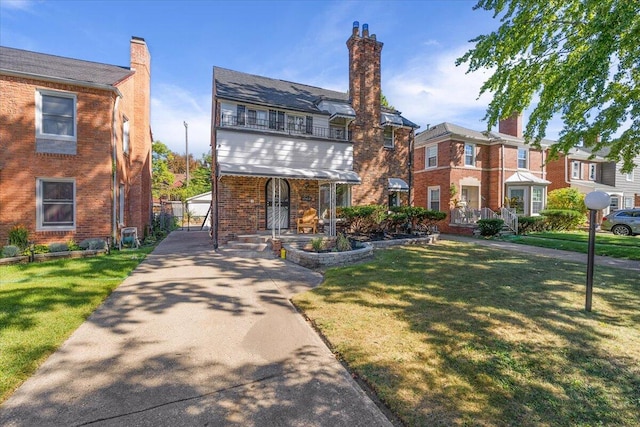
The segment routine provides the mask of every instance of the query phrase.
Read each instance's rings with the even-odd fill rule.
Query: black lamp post
[[[594,269],[595,245],[596,214],[598,210],[602,210],[610,205],[610,196],[606,193],[599,191],[595,191],[585,195],[585,204],[589,211],[589,231],[588,250],[587,267],[586,290],[586,294],[585,311],[590,312],[592,305],[593,275]]]

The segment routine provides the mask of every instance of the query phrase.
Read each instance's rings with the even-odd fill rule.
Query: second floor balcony
[[[291,135],[308,136],[333,140],[346,141],[350,141],[350,134],[345,128],[339,127],[324,127],[314,126],[309,123],[301,121],[296,121],[272,120],[226,114],[222,114],[220,122],[220,127],[234,127],[272,132],[283,133]]]

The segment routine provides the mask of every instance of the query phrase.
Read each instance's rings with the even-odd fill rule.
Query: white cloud
[[[3,0],[0,4],[3,9],[8,9],[26,11],[30,10],[35,4],[35,2],[31,0]]]
[[[160,84],[154,87],[151,103],[151,124],[154,140],[163,141],[173,152],[185,153],[186,149],[185,130],[184,122],[187,122],[189,153],[196,158],[200,158],[202,154],[208,153],[210,149],[211,107],[211,94],[197,96],[178,86],[169,84]]]
[[[480,72],[465,74],[466,68],[463,64],[457,68],[454,61],[466,51],[467,46],[444,51],[425,50],[405,63],[383,71],[383,90],[388,100],[408,118],[421,126],[423,131],[427,124],[434,125],[445,121],[480,130],[486,125],[481,121],[491,97],[488,93],[478,99],[480,87],[490,74]]]

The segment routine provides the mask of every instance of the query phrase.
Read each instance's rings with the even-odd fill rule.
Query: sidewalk
[[[172,232],[62,346],[0,408],[0,426],[132,426],[184,426],[199,425],[222,426],[390,426],[390,422],[360,388],[288,301],[290,295],[317,286],[322,279],[319,274],[277,259],[251,259],[227,258],[213,252],[206,232]]]
[[[489,240],[478,238],[456,235],[446,234],[440,234],[440,240],[450,240],[475,244],[531,254],[585,264],[587,263],[587,254],[577,253],[575,252],[544,248],[496,240]],[[640,272],[640,261],[627,260],[601,256],[594,256],[594,262],[595,266],[605,266],[630,270]]]

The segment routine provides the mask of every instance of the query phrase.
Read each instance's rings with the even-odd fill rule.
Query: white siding
[[[353,164],[353,148],[351,143],[335,141],[316,140],[307,138],[296,138],[291,135],[245,133],[241,132],[218,129],[216,139],[218,147],[218,161],[244,165],[278,166],[293,168],[352,170]]]

